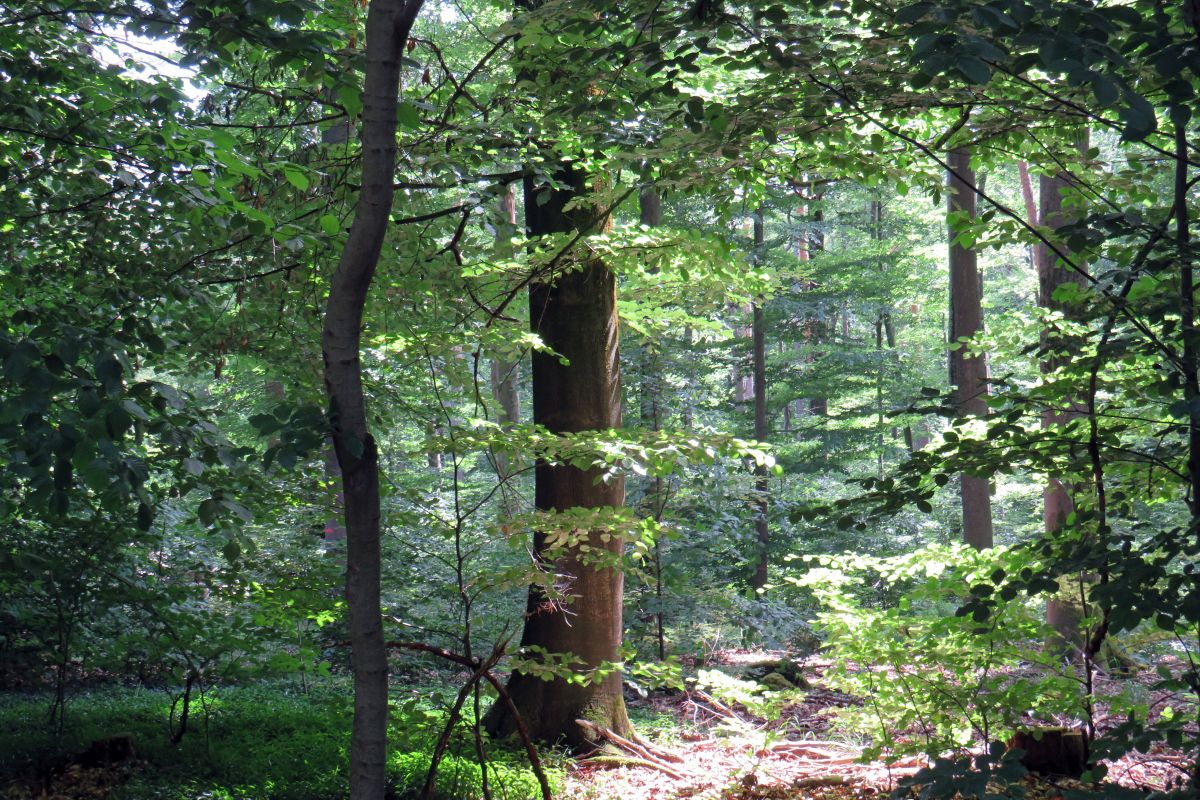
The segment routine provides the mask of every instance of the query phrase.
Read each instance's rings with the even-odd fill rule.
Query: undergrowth
[[[132,736],[139,765],[130,781],[111,795],[112,800],[319,800],[346,797],[351,701],[349,687],[333,680],[315,685],[306,695],[289,683],[269,683],[212,689],[194,701],[188,731],[178,744],[172,744],[169,725],[171,700],[165,692],[136,688],[109,687],[78,694],[69,702],[65,728],[60,738],[46,722],[50,697],[38,694],[0,695],[0,797],[5,786],[46,775],[64,766],[96,740],[120,734]],[[390,719],[388,777],[399,797],[414,796],[423,784],[433,746],[443,722],[438,691],[405,692],[408,698],[394,703]],[[482,781],[468,729],[457,732],[440,769],[436,786],[441,798],[482,798]],[[537,781],[520,752],[489,742],[489,787],[497,800],[518,800],[540,797]],[[551,785],[559,783],[560,774],[550,770]]]

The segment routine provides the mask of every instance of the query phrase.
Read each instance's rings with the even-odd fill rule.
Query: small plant
[[[838,710],[838,722],[850,731],[871,736],[874,742],[864,753],[864,758],[894,758],[922,752],[933,757],[964,753],[979,742],[993,742],[1036,720],[1062,714],[1077,718],[1082,712],[1078,682],[1041,646],[1049,634],[1042,620],[1040,604],[1021,597],[995,603],[987,612],[961,613],[973,599],[990,592],[1003,575],[1038,569],[1028,552],[999,548],[981,553],[962,545],[926,547],[911,554],[887,559],[853,555],[807,558],[808,572],[788,580],[812,592],[823,607],[815,623],[825,636],[835,663],[824,677],[832,687],[862,698],[863,704]]]

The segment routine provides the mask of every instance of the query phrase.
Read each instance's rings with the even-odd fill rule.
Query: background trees
[[[0,670],[8,687],[50,681],[56,725],[68,720],[70,688],[89,675],[143,674],[178,693],[273,665],[341,664],[347,613],[364,716],[375,715],[355,796],[379,796],[384,786],[385,640],[443,648],[478,671],[480,655],[525,628],[509,697],[553,739],[590,708],[607,728],[626,730],[618,671],[671,654],[697,656],[727,640],[789,645],[805,639],[816,602],[800,559],[850,549],[885,556],[956,539],[1024,547],[1020,568],[972,566],[972,592],[955,600],[976,623],[1014,613],[1024,627],[1061,583],[1080,595],[1078,679],[1088,700],[1110,636],[1155,628],[1190,655],[1200,614],[1193,578],[1200,455],[1192,276],[1194,21],[1183,9],[1010,0],[903,5],[752,3],[743,7],[581,4],[435,6],[376,48],[379,15],[416,16],[418,5],[281,3],[20,8],[0,15],[0,172],[4,265],[0,449],[5,455],[0,583],[6,594]],[[946,294],[978,281],[945,265],[946,194],[959,258],[972,254],[983,277],[987,330],[944,309]],[[1141,736],[1182,737],[1180,726],[1134,718],[1113,748]],[[949,357],[971,401],[968,419],[944,374]],[[1025,211],[1018,161],[1043,189]],[[599,678],[589,684],[558,663],[571,653]],[[323,529],[344,513],[349,551]],[[334,593],[342,558],[348,561],[348,607]],[[509,731],[508,706],[495,706],[491,728]],[[754,402],[736,388],[732,376],[752,376]],[[1194,669],[1165,676],[1194,692]],[[375,210],[369,233],[351,209]]]

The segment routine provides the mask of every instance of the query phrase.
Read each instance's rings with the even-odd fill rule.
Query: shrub
[[[892,757],[921,752],[934,756],[962,753],[975,744],[1006,738],[1014,729],[1060,713],[1078,718],[1083,712],[1078,681],[1041,646],[1048,636],[1040,602],[1019,595],[984,609],[970,600],[992,593],[1004,576],[1039,568],[1027,551],[998,548],[983,552],[962,545],[928,547],[893,559],[853,555],[810,557],[808,572],[788,580],[810,591],[823,606],[814,623],[824,635],[835,665],[825,674],[828,685],[863,699],[863,704],[838,710],[838,723],[847,730],[872,737],[864,757]]]

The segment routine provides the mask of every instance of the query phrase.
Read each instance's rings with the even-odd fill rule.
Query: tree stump
[[[1007,744],[1008,750],[1021,749],[1024,753],[1020,762],[1030,773],[1079,778],[1087,767],[1087,748],[1084,734],[1080,731],[1068,728],[1053,728],[1048,727],[1016,732]]]

